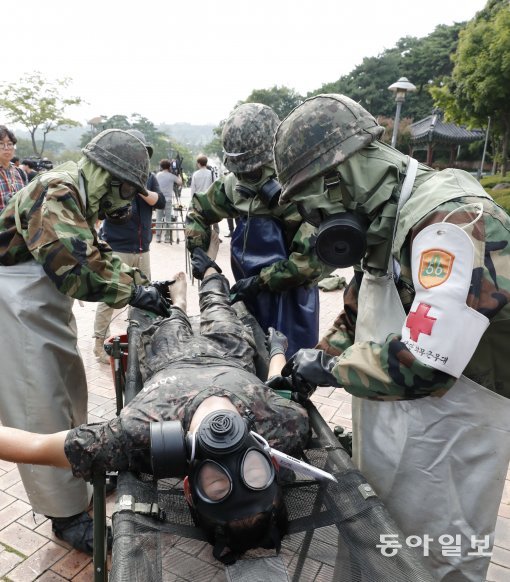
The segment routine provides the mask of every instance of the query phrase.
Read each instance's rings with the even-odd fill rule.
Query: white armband
[[[466,305],[466,301],[469,290],[474,262],[474,246],[468,235],[459,227],[451,223],[437,223],[424,228],[415,238],[412,245],[412,275],[416,294],[413,304],[404,324],[402,332],[402,340],[414,356],[421,362],[457,378],[461,375],[475,351],[482,336],[489,324],[489,319]]]

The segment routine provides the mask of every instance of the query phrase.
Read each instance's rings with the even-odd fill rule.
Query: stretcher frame
[[[133,399],[142,387],[142,378],[137,355],[137,347],[140,336],[140,326],[135,313],[141,310],[131,308],[127,334],[113,339],[110,345],[104,348],[110,356],[116,396],[117,416],[122,407]],[[93,478],[94,496],[94,550],[93,554],[94,574],[94,582],[104,582],[108,581],[106,538],[107,540],[106,515],[106,475],[98,475]],[[340,468],[348,473],[358,473],[345,449],[311,401],[307,401],[305,405],[313,431],[328,455],[328,465]],[[375,579],[359,577],[359,580],[370,582],[433,582],[433,578],[423,565],[416,550],[409,548],[399,557],[400,567],[404,573],[401,577],[385,577]],[[386,535],[404,536],[385,508],[379,501],[383,513],[378,512],[375,518],[376,523]],[[358,486],[362,496],[369,500],[378,497],[367,482]],[[321,499],[331,512],[335,510],[333,498],[326,493]],[[304,537],[302,555],[306,556],[306,547],[310,545],[312,538],[307,533]],[[294,573],[293,580],[301,580],[299,572],[305,567],[303,563],[298,565],[298,574]],[[245,580],[251,582],[249,578],[236,578],[236,580]],[[258,340],[264,333],[259,329]],[[291,580],[285,576],[282,580]],[[229,581],[235,578],[227,577]]]

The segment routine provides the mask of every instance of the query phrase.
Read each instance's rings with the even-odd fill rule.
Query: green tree
[[[453,68],[450,56],[457,45],[460,31],[466,25],[460,22],[450,26],[440,25],[428,36],[421,38],[407,36],[399,39],[395,46],[374,57],[367,57],[348,74],[333,82],[325,84],[307,95],[310,96],[322,93],[343,93],[361,104],[375,116],[394,117],[395,111],[395,102],[388,87],[404,75],[417,87],[417,92],[407,94],[402,114],[412,119],[417,120],[431,113],[433,106],[433,101],[429,91],[430,83],[439,77],[450,74]]]
[[[64,116],[64,112],[69,106],[81,104],[82,100],[78,97],[62,97],[62,91],[68,87],[71,82],[69,78],[58,79],[54,81],[45,80],[38,71],[24,75],[17,83],[3,84],[0,94],[0,108],[4,110],[10,120],[23,126],[30,132],[33,152],[37,156],[42,156],[45,148],[47,134],[59,128],[66,127],[79,126],[80,123]],[[42,140],[36,142],[36,134],[39,130],[42,135]]]
[[[217,157],[221,160],[223,159],[223,149],[221,137],[222,131],[226,120],[222,120],[219,125],[213,129],[214,138],[204,147],[204,153],[207,155],[211,155]]]
[[[485,124],[490,115],[496,141],[500,141],[499,157],[503,176],[506,174],[510,133],[510,10],[507,0],[489,0],[485,8],[476,15],[461,33],[457,50],[454,56],[454,67],[451,80],[443,89],[437,91],[436,96],[446,105],[445,112],[449,118],[459,122]]]
[[[94,123],[89,130],[82,135],[80,147],[84,147],[98,132],[108,129],[120,129],[124,130],[137,129],[143,133],[148,143],[152,144],[153,150],[153,154],[151,162],[151,167],[155,170],[157,170],[160,159],[171,158],[175,158],[178,152],[183,159],[183,167],[184,171],[189,172],[193,167],[193,158],[192,154],[187,147],[172,139],[165,133],[158,130],[152,121],[137,113],[133,113],[131,116],[121,115],[114,115],[110,117],[104,117],[99,121]]]
[[[281,120],[285,118],[291,111],[303,101],[303,97],[296,92],[296,91],[285,86],[280,87],[276,85],[269,89],[257,89],[253,90],[244,103],[261,103],[272,108]]]
[[[376,116],[382,115],[390,117],[394,114],[395,108],[391,95],[387,87],[401,76],[399,69],[401,58],[399,52],[394,49],[385,52],[376,57],[366,57],[353,71],[334,82],[325,84],[318,89],[308,94],[310,96],[322,93],[340,93],[346,95],[359,103],[369,111]],[[408,106],[406,101],[406,115]]]

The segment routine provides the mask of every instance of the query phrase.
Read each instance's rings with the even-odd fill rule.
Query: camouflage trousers
[[[227,279],[217,273],[203,280],[199,293],[200,316],[200,334],[194,334],[189,318],[181,309],[173,307],[169,318],[161,323],[154,332],[153,328],[142,334],[143,356],[139,359],[144,361],[143,377],[147,378],[170,364],[178,362],[196,362],[201,359],[205,364],[210,359],[216,361],[223,360],[254,373],[254,358],[256,350],[255,340],[229,302],[229,285]]]

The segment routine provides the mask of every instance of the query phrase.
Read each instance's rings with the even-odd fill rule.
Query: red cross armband
[[[458,378],[469,362],[482,336],[489,324],[489,319],[466,305],[466,301],[471,280],[474,262],[474,246],[468,235],[459,226],[449,223],[437,223],[424,228],[414,239],[412,247],[412,275],[416,294],[413,304],[402,329],[402,340],[411,352],[420,362]]]

